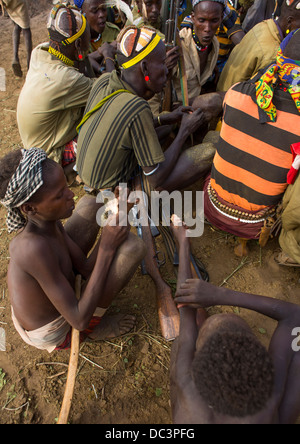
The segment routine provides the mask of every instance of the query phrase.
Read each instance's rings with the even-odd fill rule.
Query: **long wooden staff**
[[[178,64],[180,79],[181,90],[182,96],[182,102],[183,106],[189,106],[188,87],[186,72],[184,59],[181,41],[180,39],[179,32],[177,32],[176,35],[176,43],[179,48],[179,55]]]
[[[68,419],[72,401],[74,390],[79,356],[80,336],[80,332],[72,327],[71,344],[70,357],[66,384],[64,396],[62,405],[57,424],[67,424]],[[77,299],[81,298],[80,297],[81,287],[81,275],[77,275],[75,283],[75,290]]]

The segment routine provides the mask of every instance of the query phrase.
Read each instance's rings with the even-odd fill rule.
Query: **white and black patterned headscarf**
[[[0,202],[8,209],[8,213],[6,221],[9,233],[23,228],[26,224],[26,220],[19,208],[24,203],[30,199],[43,184],[42,173],[42,163],[47,157],[45,151],[39,148],[32,148],[28,150],[22,149],[22,158],[15,172],[9,182],[4,199]]]
[[[227,4],[227,0],[208,0],[210,1],[219,3],[225,7],[223,8],[225,8]],[[192,0],[192,6],[194,10],[196,6],[196,5],[204,1],[208,1],[206,0]]]

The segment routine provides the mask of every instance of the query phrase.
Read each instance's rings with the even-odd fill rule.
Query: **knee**
[[[126,244],[126,250],[125,254],[128,256],[133,257],[136,262],[140,263],[146,255],[147,250],[144,242],[142,239],[130,232]]]
[[[77,214],[85,219],[89,220],[94,219],[92,220],[96,221],[96,214],[103,204],[101,203],[97,203],[96,201],[96,197],[88,195],[84,195],[78,202],[76,206],[76,212]]]

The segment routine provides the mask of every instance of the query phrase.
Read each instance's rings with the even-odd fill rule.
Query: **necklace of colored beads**
[[[192,32],[193,39],[197,49],[199,52],[203,52],[207,50],[208,46],[202,46],[199,40],[199,39],[195,33],[194,28]]]
[[[100,35],[95,39],[91,39],[92,44],[93,43],[97,43],[101,38],[102,34],[98,34]]]
[[[56,50],[50,46],[48,50],[48,52],[56,57],[69,66],[74,66],[74,61],[71,60],[64,55],[60,52]]]

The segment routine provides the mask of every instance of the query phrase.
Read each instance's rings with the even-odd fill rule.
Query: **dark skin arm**
[[[174,141],[164,153],[165,157],[165,161],[161,163],[157,171],[152,175],[148,176],[148,180],[153,187],[158,190],[164,189],[164,183],[168,178],[174,167],[175,166],[182,151],[183,146],[188,137],[205,122],[205,117],[203,113],[199,108],[190,114],[184,114],[182,118],[180,127],[177,135]],[[147,173],[151,172],[156,166],[156,165],[150,167],[144,167],[143,170]]]
[[[269,348],[269,352],[273,360],[275,371],[275,377],[274,394],[276,398],[278,406],[279,423],[293,423],[299,414],[300,410],[300,385],[299,378],[295,376],[299,374],[300,366],[300,354],[292,350],[292,341],[294,337],[292,334],[293,329],[299,326],[300,316],[300,306],[283,301],[267,297],[233,291],[229,289],[216,287],[203,281],[191,279],[187,279],[185,283],[181,284],[177,292],[175,302],[180,305],[183,304],[194,308],[218,305],[228,305],[241,307],[256,311],[277,321],[278,321],[277,327],[272,337]]]
[[[203,321],[206,316],[206,312],[202,309],[197,313],[196,309],[184,306],[180,308],[180,333],[173,346],[172,353],[173,361],[171,367],[171,401],[173,424],[196,424],[205,420],[209,414],[206,406],[198,393],[191,376],[190,371],[195,351],[198,333],[197,316],[201,316]],[[178,289],[188,276],[191,278],[192,274],[190,263],[190,242],[186,235],[187,231],[184,226],[178,227],[172,226],[172,230],[178,246],[179,254],[179,264],[177,284]]]
[[[154,127],[156,128],[160,126],[176,124],[174,123],[180,123],[183,116],[186,114],[192,113],[194,110],[192,107],[188,106],[180,106],[171,112],[162,114],[154,119]]]
[[[73,267],[81,274],[84,279],[88,279],[90,276],[95,266],[98,255],[101,240],[103,236],[100,237],[91,251],[87,257],[78,244],[68,235],[61,222],[58,222],[58,226],[59,226],[67,244],[68,248],[72,261]],[[114,195],[117,200],[117,205],[122,204],[124,205],[124,194],[120,194],[120,188],[121,187],[117,186],[114,191]],[[127,201],[126,204],[127,212],[129,212],[133,206],[133,204]],[[125,215],[121,213],[121,217],[125,217]],[[119,216],[117,214],[116,219],[117,222]],[[106,232],[104,230],[104,235]],[[105,229],[108,230],[108,228]]]
[[[109,44],[110,43],[105,42],[98,50],[88,55],[91,64],[96,75],[98,76],[101,65],[102,62],[105,61],[105,65],[106,67],[105,71],[110,72],[114,70],[115,68],[114,60],[116,52],[116,47],[113,43]]]
[[[179,57],[179,50],[178,46],[176,46],[169,50],[167,50],[166,57],[166,65],[170,74],[171,74],[172,70],[177,64]]]
[[[57,254],[53,254],[52,246],[47,239],[42,236],[36,237],[34,241],[28,242],[28,247],[24,257],[21,255],[17,258],[18,266],[26,273],[33,278],[43,291],[50,302],[55,308],[67,321],[70,325],[79,330],[84,330],[88,325],[96,307],[101,305],[101,299],[105,289],[107,276],[118,247],[126,240],[129,232],[129,227],[122,226],[110,227],[109,225],[104,228],[100,241],[95,249],[96,260],[92,272],[89,277],[88,281],[79,301],[75,297],[73,277],[65,275],[62,270],[62,263],[58,259]],[[74,264],[78,268],[77,271],[85,276],[88,269],[92,267],[93,258],[84,261],[84,255],[76,249],[72,247],[69,253]],[[59,240],[60,236],[57,236],[63,250],[65,240],[67,243],[67,247],[71,245],[72,241],[66,240],[65,236]],[[63,256],[63,261],[66,261],[67,256]],[[29,256],[32,261],[27,261]]]
[[[240,30],[236,32],[230,36],[230,38],[234,45],[237,45],[242,40],[245,35],[245,32],[242,30]]]

